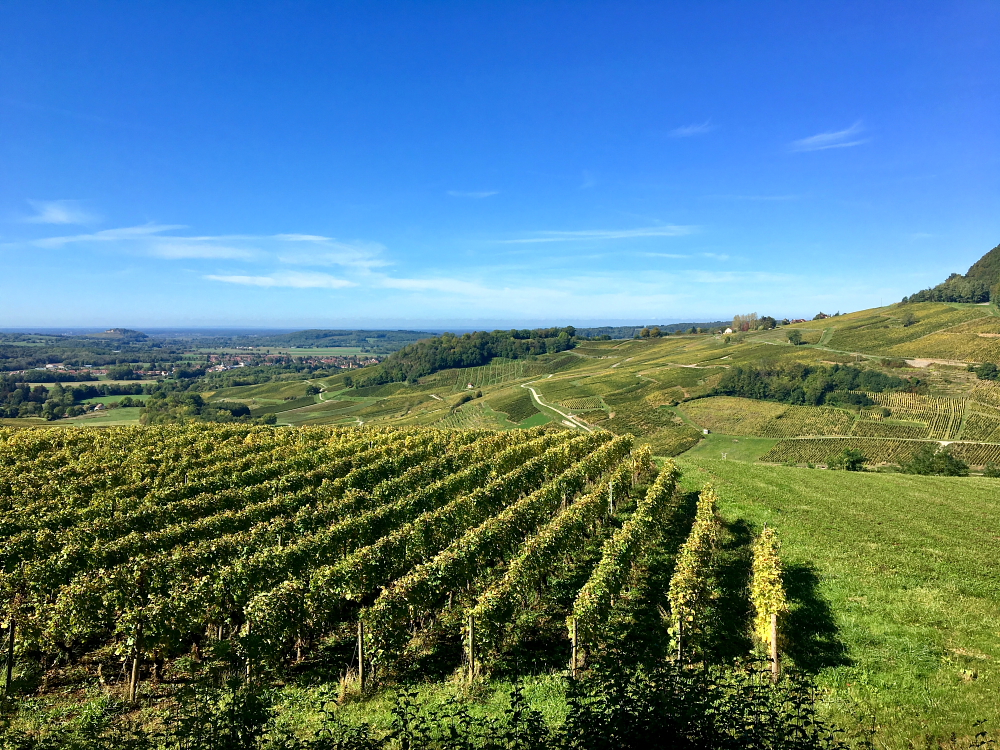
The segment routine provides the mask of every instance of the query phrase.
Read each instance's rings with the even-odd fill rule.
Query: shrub
[[[859,451],[854,449],[848,448],[837,454],[830,456],[827,460],[827,464],[830,469],[834,469],[850,471],[862,471],[864,465],[867,461],[866,457]]]
[[[936,451],[932,444],[924,444],[909,461],[901,466],[901,470],[906,473],[922,475],[968,476],[969,468],[966,462],[952,455],[948,448]]]

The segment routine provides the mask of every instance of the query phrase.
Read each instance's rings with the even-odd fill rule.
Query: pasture
[[[793,603],[785,628],[787,658],[805,671],[816,673],[830,711],[846,724],[876,717],[876,747],[896,748],[923,747],[925,735],[945,738],[953,731],[970,738],[973,720],[987,719],[994,730],[1000,720],[1000,558],[991,553],[999,542],[996,520],[1000,513],[1000,480],[840,472],[715,460],[693,451],[678,460],[687,487],[714,481],[719,491],[722,514],[736,539],[765,524],[776,529],[782,541],[788,587]]]

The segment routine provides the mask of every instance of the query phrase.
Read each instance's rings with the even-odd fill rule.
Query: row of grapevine
[[[384,536],[331,564],[313,566],[300,577],[292,577],[272,588],[260,592],[247,605],[247,618],[258,624],[258,631],[278,650],[294,639],[303,639],[306,630],[324,632],[345,617],[351,602],[367,598],[422,561],[434,555],[466,530],[506,505],[523,490],[531,488],[550,471],[558,471],[567,456],[577,456],[584,448],[584,440],[578,439],[566,442],[571,433],[549,433],[532,441],[514,446],[497,455],[489,467],[473,467],[427,488],[421,493],[427,505],[439,505]]]
[[[917,450],[928,442],[914,440],[867,438],[807,438],[782,440],[759,458],[760,461],[776,463],[792,462],[797,463],[824,463],[832,455],[838,454],[847,449],[858,450],[864,455],[869,463],[902,463],[910,460]]]
[[[449,593],[471,584],[486,570],[505,561],[526,536],[552,515],[562,502],[568,502],[589,482],[598,478],[622,460],[629,452],[632,442],[630,437],[619,436],[603,444],[538,490],[498,513],[457,540],[433,559],[393,582],[362,615],[371,637],[371,651],[377,660],[391,660],[399,654],[406,639],[409,626],[414,619],[432,613]]]
[[[753,545],[751,575],[750,598],[754,613],[753,624],[753,633],[757,642],[767,647],[772,670],[773,679],[777,679],[780,669],[778,650],[778,617],[788,611],[788,604],[782,579],[782,567],[779,555],[780,545],[774,530],[765,526]]]
[[[712,555],[718,543],[721,529],[717,507],[718,496],[713,486],[709,486],[701,491],[691,532],[679,551],[669,587],[670,614],[674,625],[673,629],[679,656],[683,651],[684,642],[699,634],[704,624],[702,620],[712,592],[711,585],[712,572],[711,567]]]
[[[69,508],[56,504],[54,511],[47,513],[37,506],[22,509],[26,512],[16,520],[10,518],[2,530],[7,536],[19,530],[30,532],[44,529],[55,531],[83,523],[140,530],[156,523],[155,517],[169,511],[175,503],[235,488],[241,488],[277,479],[290,472],[313,468],[335,459],[349,459],[373,441],[371,436],[357,436],[352,440],[345,435],[340,439],[317,444],[306,451],[299,446],[283,445],[268,453],[262,453],[251,445],[244,445],[238,462],[222,462],[217,471],[198,477],[193,482],[185,475],[185,482],[155,488],[145,482],[118,483],[92,494],[82,506]],[[196,502],[187,511],[192,518],[202,515]],[[389,442],[401,439],[397,433],[388,433],[384,439]],[[226,458],[233,458],[232,453],[227,451]],[[251,460],[256,453],[257,461]]]
[[[413,447],[359,467],[333,482],[318,487],[306,486],[278,495],[267,501],[206,519],[204,524],[186,524],[169,528],[159,534],[130,536],[124,552],[121,539],[106,549],[97,548],[96,564],[83,570],[56,592],[51,623],[55,637],[80,639],[101,628],[103,621],[122,619],[121,611],[133,610],[136,595],[140,599],[142,608],[161,606],[176,619],[176,589],[193,578],[210,575],[229,558],[246,556],[255,550],[272,546],[299,533],[305,520],[317,526],[330,523],[356,509],[366,496],[348,491],[363,489],[377,482],[390,482],[400,473],[416,466],[448,448],[448,441],[437,433],[429,433],[415,441]],[[39,576],[40,588],[53,579]],[[103,607],[93,607],[95,598],[103,602]],[[204,525],[210,525],[209,533],[199,533]]]
[[[667,526],[667,516],[675,512],[674,493],[679,473],[673,462],[668,460],[631,518],[604,545],[601,559],[587,582],[577,595],[569,624],[571,628],[575,627],[578,635],[589,641],[595,637],[606,620],[616,599],[626,584],[637,554]]]
[[[901,464],[910,461],[923,446],[930,445],[936,450],[942,447],[940,442],[914,440],[867,438],[784,439],[759,458],[760,461],[776,463],[825,463],[829,457],[848,449],[859,450],[870,464],[889,463]],[[1000,444],[951,441],[946,446],[951,453],[973,466],[982,466],[989,462],[1000,463]]]
[[[571,551],[578,549],[589,532],[604,521],[613,510],[615,502],[627,497],[634,482],[642,475],[648,472],[651,465],[650,451],[645,446],[634,454],[631,461],[623,461],[586,496],[575,501],[562,511],[536,534],[525,542],[508,566],[502,578],[481,595],[467,617],[474,625],[477,651],[495,651],[499,649],[514,613],[520,608],[526,606],[530,596]],[[473,635],[466,631],[465,637],[470,639]]]
[[[365,465],[367,461],[392,454],[397,450],[394,440],[365,451],[368,441],[353,441],[342,447],[350,454],[326,461],[315,461],[318,465],[305,472],[294,470],[287,460],[282,460],[265,472],[254,471],[251,477],[237,476],[225,489],[215,492],[199,492],[190,498],[173,499],[154,492],[139,506],[128,512],[112,513],[105,517],[74,525],[61,521],[54,529],[34,530],[28,529],[12,535],[5,540],[2,550],[7,565],[49,557],[62,550],[59,565],[68,566],[74,548],[91,562],[95,542],[102,542],[105,548],[122,547],[121,554],[130,555],[137,553],[127,548],[130,543],[152,544],[149,535],[166,533],[173,529],[182,533],[195,533],[191,523],[204,522],[215,515],[225,516],[237,508],[245,510],[251,505],[268,502],[277,494],[286,493],[302,487],[319,485],[325,480],[342,476]]]
[[[988,413],[984,414],[977,411],[971,411],[966,417],[961,436],[963,440],[987,442],[1000,442],[1000,415]],[[981,408],[978,404],[974,404],[972,408]]]
[[[870,420],[859,419],[854,424],[850,435],[856,437],[872,437],[910,439],[922,439],[928,436],[929,429],[928,425],[918,422],[892,422],[881,419]]]
[[[910,393],[864,393],[878,405],[889,409],[896,418],[927,423],[929,430],[927,436],[932,439],[947,440],[957,438],[967,406],[967,400],[942,397],[926,396]]]
[[[209,626],[237,635],[255,620],[260,591],[276,602],[289,577],[304,570],[322,569],[323,564],[379,538],[407,516],[479,485],[497,470],[510,471],[530,465],[532,453],[553,446],[560,459],[574,461],[578,454],[560,448],[573,435],[536,430],[519,433],[492,433],[463,448],[462,443],[473,439],[467,434],[421,432],[431,443],[420,449],[421,461],[413,450],[382,460],[393,467],[380,483],[370,486],[379,461],[351,473],[361,487],[349,487],[334,498],[328,497],[329,483],[315,490],[315,499],[304,502],[290,496],[278,502],[298,502],[302,509],[277,515],[273,521],[252,525],[248,529],[140,557],[133,562],[86,571],[55,593],[54,602],[35,600],[35,614],[18,612],[23,629],[22,642],[72,643],[104,636],[125,644],[142,639],[135,658],[144,653],[176,654]],[[437,492],[424,492],[423,481],[432,478],[432,468],[439,462],[455,473],[429,485]],[[255,623],[255,637],[269,635]],[[449,481],[467,471],[462,483]]]

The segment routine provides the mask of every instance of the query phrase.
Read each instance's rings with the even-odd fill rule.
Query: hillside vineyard
[[[670,511],[677,474],[671,462],[658,473],[647,449],[633,450],[631,437],[536,430],[500,432],[383,428],[308,428],[276,430],[264,427],[191,425],[94,431],[0,429],[0,490],[5,510],[0,532],[0,603],[7,623],[8,649],[49,666],[80,663],[126,662],[133,696],[137,681],[182,657],[198,660],[209,652],[240,672],[281,671],[332,645],[358,643],[368,674],[387,675],[424,651],[432,635],[463,644],[462,660],[484,669],[520,636],[511,614],[535,601],[549,578],[588,541],[605,543],[589,574],[579,578],[577,600],[564,615],[569,626],[595,638],[644,544],[657,541],[657,519]],[[639,482],[651,483],[628,522],[616,530],[613,515]]]

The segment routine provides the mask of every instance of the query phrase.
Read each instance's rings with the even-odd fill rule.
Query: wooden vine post
[[[475,635],[475,625],[473,617],[470,615],[468,619],[468,652],[469,674],[469,681],[471,682],[475,679],[476,673]]]
[[[135,703],[137,698],[139,678],[140,678],[141,656],[142,625],[141,621],[136,627],[134,643],[133,644],[133,653],[132,666],[129,684],[129,701]]]
[[[572,620],[571,629],[571,650],[570,671],[572,679],[576,679],[578,666],[578,633],[577,620],[574,616]]]
[[[6,673],[5,677],[4,694],[5,698],[9,696],[11,687],[13,672],[15,649],[15,634],[16,624],[14,616],[12,611],[8,625],[8,640],[6,652],[6,660],[5,665]]]
[[[366,676],[364,642],[364,625],[363,621],[359,619],[358,624],[358,665],[359,685],[362,692],[365,688]]]
[[[780,664],[778,650],[777,613],[772,613],[770,617],[770,632],[769,655],[771,663],[772,681],[776,683],[780,676]]]
[[[754,630],[756,638],[761,645],[766,647],[770,664],[772,681],[777,682],[780,677],[781,666],[778,646],[779,626],[779,615],[787,611],[787,601],[782,579],[782,567],[779,554],[780,543],[773,529],[765,526],[755,542],[753,548],[751,599],[755,611]]]

